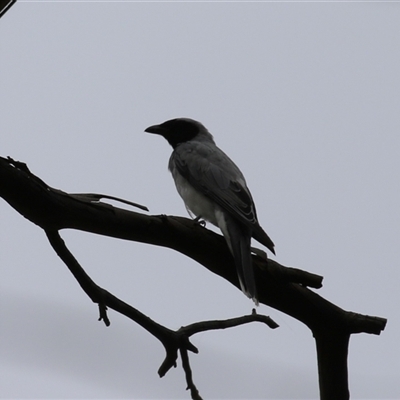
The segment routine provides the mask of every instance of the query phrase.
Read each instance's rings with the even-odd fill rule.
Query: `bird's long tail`
[[[251,255],[251,232],[246,226],[239,226],[235,221],[226,221],[226,232],[223,231],[224,235],[234,259],[241,289],[246,296],[252,299],[257,306],[259,304],[258,299]]]

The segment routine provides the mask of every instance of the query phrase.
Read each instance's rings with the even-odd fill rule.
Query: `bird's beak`
[[[162,135],[165,131],[165,129],[159,125],[154,125],[145,129],[145,132],[156,134],[158,134]]]

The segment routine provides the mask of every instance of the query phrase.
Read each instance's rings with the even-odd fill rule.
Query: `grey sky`
[[[399,283],[400,193],[399,180],[400,156],[400,9],[398,3],[136,3],[19,2],[0,20],[1,72],[0,90],[2,135],[0,154],[26,162],[32,171],[52,186],[71,192],[97,192],[110,194],[148,205],[152,214],[187,215],[166,168],[171,149],[163,139],[142,132],[147,126],[184,115],[201,121],[212,132],[218,145],[241,167],[255,200],[260,222],[276,244],[277,261],[325,276],[321,295],[347,310],[389,318],[388,326],[381,336],[353,335],[350,345],[350,388],[353,398],[400,399],[400,358]],[[43,233],[2,201],[0,205],[1,270],[0,293],[0,397],[7,398],[189,398],[181,369],[175,369],[160,380],[156,372],[163,359],[163,348],[140,328],[110,311],[111,328],[97,322],[97,309],[84,294],[48,244]],[[170,250],[71,231],[61,232],[69,247],[96,282],[171,329],[202,319],[227,318],[248,313],[253,304],[238,290],[189,259]],[[191,356],[195,382],[205,398],[316,398],[318,394],[315,350],[312,335],[304,325],[274,310],[261,305],[259,311],[271,316],[282,326],[274,332],[255,324],[227,331],[200,334],[193,339],[201,354]]]

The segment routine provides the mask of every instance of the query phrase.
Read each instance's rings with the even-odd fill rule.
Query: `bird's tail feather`
[[[265,246],[275,255],[274,244],[273,242],[267,234],[259,224],[258,223],[256,227],[254,227],[252,236],[259,242]]]
[[[251,231],[244,226],[240,226],[236,223],[231,223],[227,222],[227,232],[223,232],[234,259],[241,289],[246,296],[252,299],[257,306],[259,304],[252,262],[251,249]]]

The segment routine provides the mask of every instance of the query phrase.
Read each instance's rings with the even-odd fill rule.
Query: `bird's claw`
[[[201,219],[201,216],[199,216],[195,218],[194,221],[197,225],[198,224],[203,227],[206,227],[206,221],[203,219]]]

